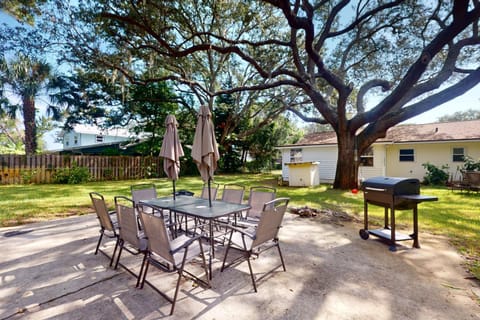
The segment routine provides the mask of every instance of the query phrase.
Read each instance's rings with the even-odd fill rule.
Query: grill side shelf
[[[434,196],[422,195],[400,195],[395,197],[399,199],[409,200],[409,201],[417,203],[431,201],[438,201],[438,197]]]

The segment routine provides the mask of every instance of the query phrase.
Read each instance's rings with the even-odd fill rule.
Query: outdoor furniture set
[[[186,273],[201,285],[209,287],[212,276],[212,261],[215,257],[215,249],[220,245],[226,245],[226,251],[222,263],[221,272],[233,263],[227,264],[227,255],[232,248],[243,252],[242,258],[247,260],[254,291],[258,292],[250,260],[252,255],[257,255],[268,249],[277,247],[283,269],[286,270],[278,239],[278,232],[289,201],[289,198],[275,198],[275,189],[267,187],[251,187],[248,203],[242,203],[245,187],[236,185],[225,185],[220,200],[215,200],[219,188],[217,184],[205,186],[200,197],[194,197],[192,193],[185,190],[175,191],[171,196],[157,197],[155,185],[132,185],[132,199],[122,196],[115,197],[115,212],[109,212],[103,196],[95,192],[89,193],[100,224],[100,235],[95,252],[101,251],[100,246],[104,235],[116,241],[110,261],[110,266],[118,267],[123,249],[135,255],[144,255],[138,274],[124,267],[137,278],[136,286],[141,289],[146,282],[172,304],[170,314],[173,314],[182,275]],[[173,297],[168,296],[146,280],[150,265],[167,272],[178,272],[178,277]],[[205,275],[197,276],[186,269],[190,261],[199,258]],[[264,201],[261,205],[256,201]]]
[[[460,170],[461,176],[461,180],[457,181],[452,181],[450,187],[452,191],[455,190],[466,191],[470,192],[471,191],[479,192],[480,190],[480,171],[470,171]]]

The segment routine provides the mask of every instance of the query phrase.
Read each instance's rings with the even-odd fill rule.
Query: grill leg
[[[384,228],[387,229],[389,228],[389,216],[388,207],[385,207],[384,210]]]
[[[419,242],[418,239],[418,213],[417,206],[416,203],[413,209],[413,221],[414,227],[413,225],[414,231],[414,232],[412,236],[414,242],[413,243],[413,247],[416,248],[420,248]]]
[[[391,244],[389,248],[389,250],[394,252],[395,251],[397,250],[396,246],[395,225],[395,214],[394,205],[392,205],[390,210],[391,218],[391,224],[390,228],[391,232]],[[386,210],[388,210],[387,208]]]
[[[364,229],[367,230],[368,230],[368,202],[366,201],[364,201]]]

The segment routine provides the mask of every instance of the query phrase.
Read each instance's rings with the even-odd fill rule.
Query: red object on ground
[[[356,189],[352,189],[352,193],[354,194],[357,194],[358,192],[358,190]]]

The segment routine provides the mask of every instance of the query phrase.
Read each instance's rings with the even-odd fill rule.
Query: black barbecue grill
[[[359,232],[362,239],[368,239],[370,234],[390,241],[390,245],[389,249],[396,252],[396,241],[413,240],[413,247],[420,248],[418,237],[418,215],[417,204],[426,201],[437,201],[438,197],[420,195],[420,183],[418,179],[412,178],[384,177],[374,177],[364,181],[362,185],[362,189],[364,193],[364,228]],[[413,233],[409,235],[402,234],[395,231],[395,210],[407,210],[409,209],[413,210]],[[384,224],[384,228],[372,230],[368,230],[368,204],[384,207],[385,211]],[[390,224],[389,221],[389,208],[390,210]]]

